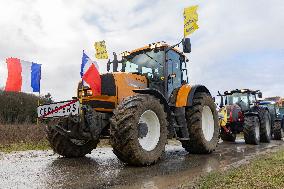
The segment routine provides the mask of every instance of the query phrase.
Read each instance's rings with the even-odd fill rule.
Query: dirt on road
[[[196,155],[188,154],[181,146],[173,145],[167,145],[166,149],[166,153],[162,161],[155,165],[147,167],[130,167],[120,162],[112,152],[112,148],[98,148],[84,158],[74,159],[70,159],[62,158],[50,151],[35,151],[17,152],[8,154],[0,153],[0,188],[101,188],[136,188],[140,189],[147,188],[155,189],[166,188],[176,188],[181,187],[183,183],[190,183],[198,177],[214,170],[222,170],[232,166],[237,166],[247,162],[255,156],[264,153],[268,153],[284,147],[284,141],[273,141],[269,144],[261,144],[258,146],[250,145],[246,145],[243,140],[239,140],[235,143],[229,143],[221,142],[215,152],[209,155]]]

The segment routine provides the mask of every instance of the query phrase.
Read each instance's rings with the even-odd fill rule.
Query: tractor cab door
[[[182,80],[182,71],[180,57],[180,56],[182,56],[173,50],[169,50],[166,55],[167,64],[166,62],[167,68],[167,97],[169,98],[174,89],[175,89],[181,86]]]

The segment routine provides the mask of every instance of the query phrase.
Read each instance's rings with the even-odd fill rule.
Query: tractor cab
[[[184,84],[188,83],[187,69],[186,64],[188,60],[184,54],[175,48],[163,42],[156,42],[158,43],[153,43],[141,48],[136,49],[130,52],[125,52],[121,53],[122,57],[121,61],[117,60],[117,56],[114,52],[114,59],[112,62],[108,61],[107,72],[121,72],[130,73],[138,75],[145,76],[147,80],[147,87],[158,91],[168,98],[174,90]],[[187,41],[187,47],[184,48],[184,52],[190,52],[190,43],[191,42]]]
[[[242,90],[237,89],[235,90],[229,91],[225,91],[223,95],[219,93],[220,94],[217,96],[221,96],[221,103],[220,105],[221,109],[224,105],[225,104],[227,106],[231,106],[235,105],[239,106],[242,112],[246,112],[250,110],[251,110],[252,107],[258,104],[258,102],[257,98],[262,98],[262,94],[259,90],[241,89]]]

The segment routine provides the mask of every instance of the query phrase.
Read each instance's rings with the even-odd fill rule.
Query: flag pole
[[[84,67],[81,71],[81,86],[82,84],[81,89],[81,96],[79,96],[80,108],[81,115],[83,113],[82,110],[83,95],[84,88],[83,81],[83,71]],[[83,51],[83,56],[84,54],[84,49]]]
[[[40,85],[41,77],[41,63],[40,66],[40,74],[39,85],[38,98],[38,108],[40,105],[40,100],[41,90],[39,89],[41,89]],[[39,119],[37,116],[37,126],[39,126]]]
[[[38,94],[38,108],[40,105],[40,91]],[[39,118],[37,116],[37,126],[39,126]]]

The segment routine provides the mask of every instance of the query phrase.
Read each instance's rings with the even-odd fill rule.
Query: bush
[[[5,145],[9,144],[22,143],[38,143],[46,140],[44,128],[46,126],[41,124],[40,125],[30,124],[16,124],[10,125],[12,124],[2,125],[0,123],[0,144]]]
[[[8,92],[1,90],[0,91],[0,123],[4,124],[25,123],[36,123],[37,115],[37,111],[38,101],[39,99],[41,103],[51,102],[52,100],[51,96],[49,93],[46,95],[42,97],[38,97],[38,96],[32,94],[28,94],[20,92]]]

